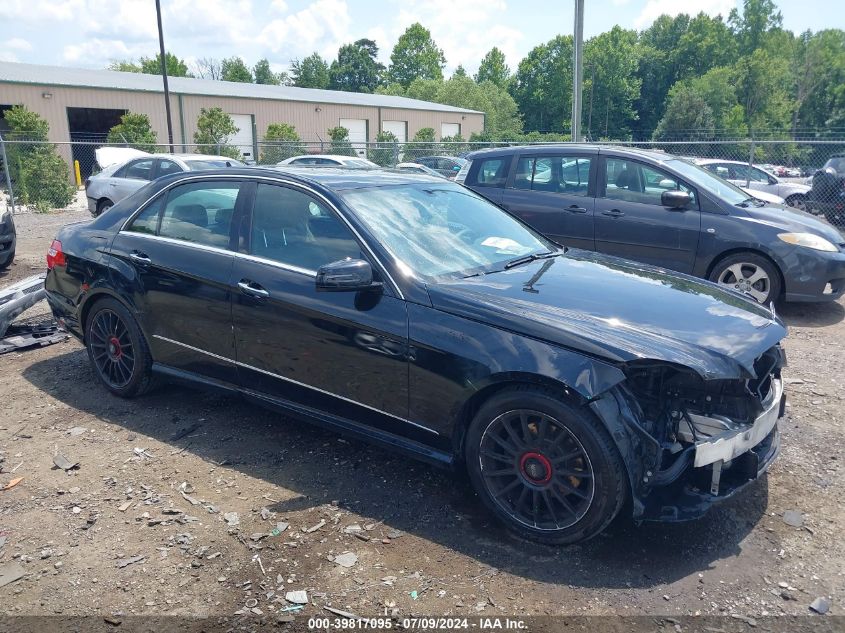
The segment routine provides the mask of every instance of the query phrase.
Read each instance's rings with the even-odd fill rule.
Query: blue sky
[[[317,51],[327,58],[333,57],[340,45],[364,37],[374,38],[381,49],[382,62],[387,63],[392,45],[408,25],[418,20],[428,27],[447,57],[447,73],[460,64],[472,73],[485,52],[495,45],[505,51],[512,69],[532,47],[555,36],[572,32],[573,0],[539,3],[520,0],[239,0],[162,0],[167,49],[190,62],[198,58],[240,55],[250,64],[266,56],[276,70],[284,70],[291,60]],[[0,60],[85,67],[104,67],[112,60],[151,56],[158,50],[154,0],[0,0]],[[586,0],[585,36],[595,35],[618,24],[626,28],[645,29],[660,13],[728,13],[737,0]],[[832,9],[831,0],[779,0],[785,27],[794,31],[845,28],[845,12]]]

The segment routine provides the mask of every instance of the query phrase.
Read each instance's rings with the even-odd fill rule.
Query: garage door
[[[397,139],[399,143],[405,143],[407,140],[407,121],[390,121],[386,120],[382,122],[382,131],[392,133]]]
[[[366,157],[367,127],[367,119],[340,119],[339,126],[346,128],[349,132],[349,140],[359,156]]]
[[[458,135],[460,134],[460,124],[456,123],[441,123],[441,139]]]
[[[245,161],[250,162],[255,161],[254,152],[254,144],[253,115],[247,114],[230,114],[236,127],[239,128],[238,132],[230,138],[229,144],[237,147],[241,152]]]

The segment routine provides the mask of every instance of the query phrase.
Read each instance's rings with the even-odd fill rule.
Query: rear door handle
[[[242,293],[252,297],[264,299],[270,296],[269,292],[258,284],[249,280],[243,279],[237,284]]]
[[[152,261],[145,253],[135,251],[135,252],[130,253],[129,258],[132,262],[139,265],[145,267],[151,265]]]
[[[608,211],[603,211],[602,214],[606,216],[615,217],[621,217],[625,215],[626,214],[622,211],[614,208]]]
[[[571,213],[576,213],[580,214],[587,213],[588,210],[586,208],[580,207],[574,204],[570,206],[565,209]]]

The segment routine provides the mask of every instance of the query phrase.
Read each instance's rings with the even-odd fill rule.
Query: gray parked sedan
[[[223,156],[195,154],[146,154],[133,158],[126,162],[111,165],[86,180],[85,185],[89,211],[96,217],[149,182],[161,176],[189,171],[198,171],[245,165],[242,161]]]
[[[569,144],[489,149],[472,153],[456,180],[505,209],[549,237],[568,246],[610,254],[705,278],[747,295],[764,304],[781,299],[788,301],[834,301],[845,294],[845,239],[835,228],[799,210],[765,204],[704,168],[668,154],[627,148]]]

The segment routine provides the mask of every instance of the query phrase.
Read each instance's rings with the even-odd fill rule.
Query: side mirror
[[[690,203],[691,199],[690,195],[686,192],[678,190],[674,190],[670,191],[664,191],[661,195],[661,205],[673,209],[681,209],[685,207]]]
[[[345,259],[321,266],[317,271],[316,280],[316,290],[321,291],[344,291],[381,290],[383,285],[379,282],[374,282],[372,268],[369,262],[358,259]]]

